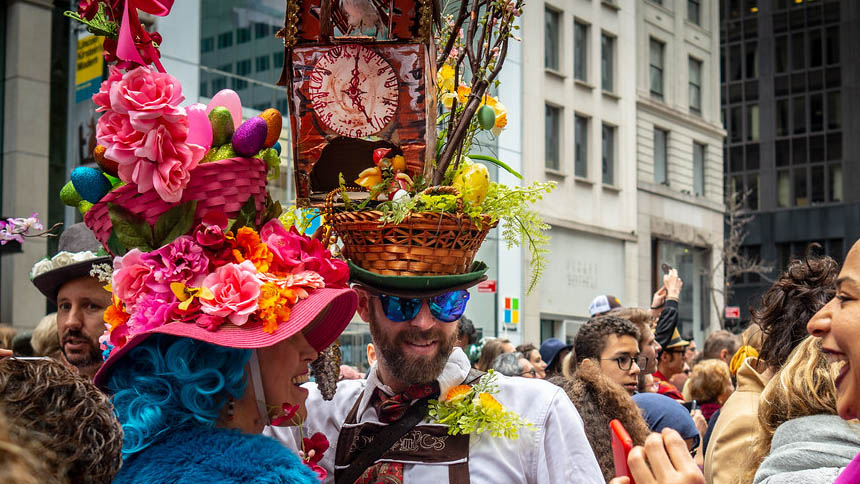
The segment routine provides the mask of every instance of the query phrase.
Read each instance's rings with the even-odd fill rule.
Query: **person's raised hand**
[[[666,289],[666,298],[678,300],[679,298],[683,283],[678,274],[677,269],[672,268],[663,278],[663,284]]]
[[[631,450],[628,456],[628,466],[633,477],[637,484],[701,484],[705,482],[704,477],[690,454],[686,443],[677,432],[666,427],[661,434],[652,433],[646,440],[644,447],[638,446]],[[610,484],[629,484],[629,478],[614,478]]]
[[[653,310],[657,310],[661,309],[665,302],[667,292],[665,286],[661,286],[654,294],[652,298],[651,309]]]

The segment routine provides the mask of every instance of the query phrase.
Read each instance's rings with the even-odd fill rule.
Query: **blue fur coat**
[[[119,472],[115,478],[114,484],[144,484],[251,483],[274,484],[290,483],[305,484],[320,484],[316,474],[303,464],[298,457],[274,439],[261,435],[251,435],[228,429],[194,426],[171,432],[166,437],[143,450],[125,459]]]

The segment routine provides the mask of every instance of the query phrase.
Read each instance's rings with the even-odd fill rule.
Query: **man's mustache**
[[[85,336],[80,330],[72,329],[74,330],[68,330],[63,337],[62,342],[64,344],[71,342],[74,340],[84,340],[90,343],[90,339]]]

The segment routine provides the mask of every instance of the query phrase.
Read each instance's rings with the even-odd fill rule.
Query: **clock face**
[[[398,107],[399,86],[396,73],[389,62],[372,50],[357,44],[349,44],[331,48],[317,61],[310,75],[308,91],[313,109],[321,120],[328,128],[345,137],[359,138],[371,135],[380,131],[393,119]]]

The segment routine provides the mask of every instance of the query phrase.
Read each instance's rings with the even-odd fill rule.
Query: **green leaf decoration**
[[[254,197],[252,194],[241,208],[235,219],[229,227],[228,230],[235,232],[239,229],[246,226],[248,227],[255,228],[255,223],[257,212]]]
[[[171,242],[177,238],[188,233],[192,230],[197,201],[195,200],[177,205],[161,215],[157,220],[153,228],[154,236],[154,246],[159,247],[163,246]]]
[[[522,179],[522,175],[513,169],[508,165],[501,161],[496,158],[484,155],[473,154],[471,153],[467,156],[474,160],[479,160],[489,162],[494,164],[502,168],[507,171],[511,174],[519,179]]]
[[[107,245],[110,253],[116,256],[124,256],[128,251],[124,245],[120,242],[117,236],[115,231],[111,231],[111,235],[107,241]]]
[[[108,208],[109,214],[113,227],[113,233],[122,244],[129,250],[135,248],[145,251],[149,251],[153,250],[153,237],[152,228],[146,221],[122,207],[113,203],[108,203]]]
[[[268,221],[279,217],[283,211],[282,207],[279,201],[274,201],[271,196],[271,195],[267,193],[265,208],[264,212],[259,225],[261,226],[268,222]]]

